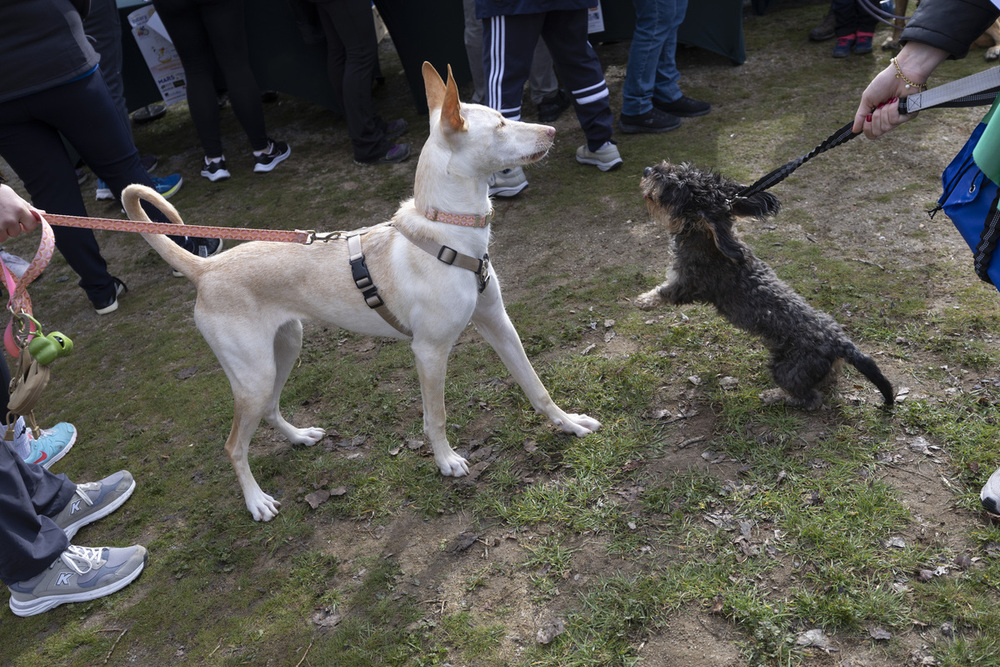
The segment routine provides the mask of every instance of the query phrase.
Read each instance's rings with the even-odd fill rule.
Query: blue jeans
[[[639,115],[650,112],[654,98],[664,102],[674,102],[683,95],[678,84],[680,76],[676,66],[675,56],[678,30],[685,16],[689,0],[633,0],[636,16],[636,24],[630,49],[623,91],[622,113],[626,115]]]

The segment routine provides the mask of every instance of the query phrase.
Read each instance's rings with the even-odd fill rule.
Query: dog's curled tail
[[[122,203],[130,219],[145,222],[152,222],[142,206],[142,201],[148,202],[165,214],[171,223],[182,226],[184,222],[175,208],[161,195],[156,190],[140,184],[131,184],[122,191]],[[204,260],[181,247],[165,235],[142,233],[142,235],[154,250],[172,267],[190,279],[196,274],[199,264]],[[179,235],[183,235],[183,229],[179,229]]]
[[[883,374],[872,357],[865,354],[852,342],[848,347],[844,358],[875,385],[883,395],[885,406],[891,406],[895,399],[895,391],[891,383]]]

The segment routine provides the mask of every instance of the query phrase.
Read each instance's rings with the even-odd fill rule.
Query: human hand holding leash
[[[873,79],[863,93],[852,128],[855,133],[863,132],[868,139],[875,139],[904,123],[914,118],[916,114],[900,114],[897,101],[923,89],[928,76],[949,55],[944,50],[917,42],[908,42],[893,61]]]
[[[24,232],[33,231],[41,221],[41,213],[18,195],[13,189],[6,185],[0,183],[0,243],[5,241]]]

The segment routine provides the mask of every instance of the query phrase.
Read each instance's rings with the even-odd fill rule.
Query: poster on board
[[[186,99],[186,76],[174,45],[153,6],[146,6],[128,14],[128,20],[134,37],[164,101],[168,106]]]
[[[601,6],[598,0],[597,6],[590,9],[588,13],[588,34],[603,32],[605,30]]]

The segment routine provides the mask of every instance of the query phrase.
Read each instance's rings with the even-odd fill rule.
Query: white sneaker
[[[576,153],[576,158],[579,163],[583,164],[596,166],[602,171],[608,171],[620,166],[623,162],[617,147],[612,141],[608,141],[596,151],[590,151],[586,144],[579,147]]]
[[[522,167],[514,167],[493,174],[488,178],[489,190],[489,195],[499,197],[511,197],[516,195],[525,189],[529,185]]]
[[[146,564],[147,552],[145,548],[138,545],[126,548],[90,548],[70,545],[45,571],[29,580],[9,585],[11,593],[9,604],[14,614],[21,617],[32,616],[49,610],[61,604],[94,600],[122,589],[137,578]]]
[[[982,488],[980,495],[981,503],[984,509],[993,514],[1000,514],[1000,469],[994,471],[986,483]]]
[[[12,274],[17,278],[21,278],[24,273],[30,265],[29,261],[8,252],[0,248],[0,258]]]

